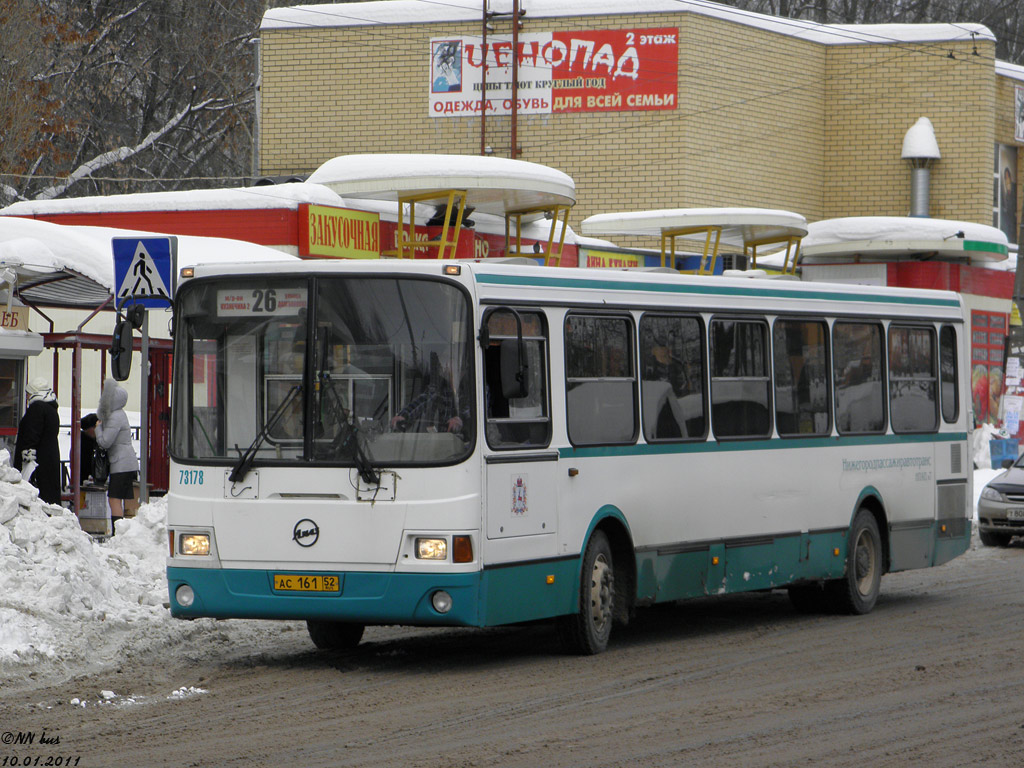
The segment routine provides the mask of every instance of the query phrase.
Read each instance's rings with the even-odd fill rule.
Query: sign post
[[[115,299],[119,313],[126,305],[140,305],[146,308],[142,314],[140,418],[140,503],[148,503],[149,415],[148,391],[149,367],[148,307],[166,307],[172,302],[177,266],[177,237],[112,238],[115,279]]]

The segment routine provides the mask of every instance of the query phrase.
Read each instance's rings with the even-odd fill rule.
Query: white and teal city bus
[[[698,277],[647,271],[576,270],[492,263],[382,260],[198,267],[179,284],[176,300],[168,578],[173,616],[305,620],[317,647],[342,648],[357,645],[366,625],[491,626],[553,618],[567,646],[585,654],[604,651],[614,622],[626,622],[638,606],[708,595],[786,587],[796,606],[865,613],[874,607],[883,573],[939,565],[966,551],[970,538],[971,464],[967,447],[969,414],[964,315],[959,296],[945,292],[743,278]]]

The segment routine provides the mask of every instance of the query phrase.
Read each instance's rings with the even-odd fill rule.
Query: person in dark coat
[[[28,407],[18,426],[13,465],[18,470],[31,463],[26,456],[26,451],[34,451],[34,457],[37,467],[28,479],[39,491],[40,500],[52,504],[60,504],[61,496],[60,452],[58,443],[59,419],[56,397],[47,379],[37,376],[31,380],[26,388],[28,396]]]
[[[96,413],[91,413],[81,418],[80,453],[80,483],[94,476],[94,459],[97,443],[95,434],[98,417]]]

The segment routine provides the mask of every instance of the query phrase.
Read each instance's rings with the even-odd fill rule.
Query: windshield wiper
[[[343,452],[349,444],[353,443],[352,457],[360,477],[369,485],[380,485],[380,473],[376,468],[368,451],[363,444],[362,434],[356,422],[343,421],[343,429],[335,439],[331,449],[338,453]]]
[[[244,452],[228,477],[229,482],[234,483],[244,479],[250,470],[254,460],[256,452],[269,435],[270,431],[280,420],[284,414],[288,405],[292,403],[301,391],[301,384],[296,384],[289,391],[278,407],[255,438],[249,448]]]
[[[334,388],[330,386],[330,375],[323,371],[320,376],[321,382],[321,391],[327,391],[329,400],[328,413],[339,423],[340,428],[331,445],[331,453],[336,455],[344,452],[352,444],[351,454],[360,477],[368,484],[380,485],[380,473],[376,468],[367,448],[364,446],[365,440],[355,419],[345,408]]]

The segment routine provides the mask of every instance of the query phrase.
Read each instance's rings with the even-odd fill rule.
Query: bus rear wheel
[[[562,617],[558,620],[559,632],[563,645],[567,651],[584,655],[594,655],[602,652],[607,648],[612,627],[614,611],[614,569],[611,547],[606,535],[601,531],[595,531],[586,548],[581,573],[578,611],[574,614]]]
[[[355,648],[360,642],[365,628],[363,624],[322,620],[307,620],[307,627],[310,638],[316,647],[321,650],[346,650]]]
[[[860,509],[855,517],[850,531],[847,552],[846,573],[844,577],[827,583],[826,590],[840,612],[850,614],[867,614],[873,609],[878,598],[883,565],[881,537],[874,516],[866,509]]]

